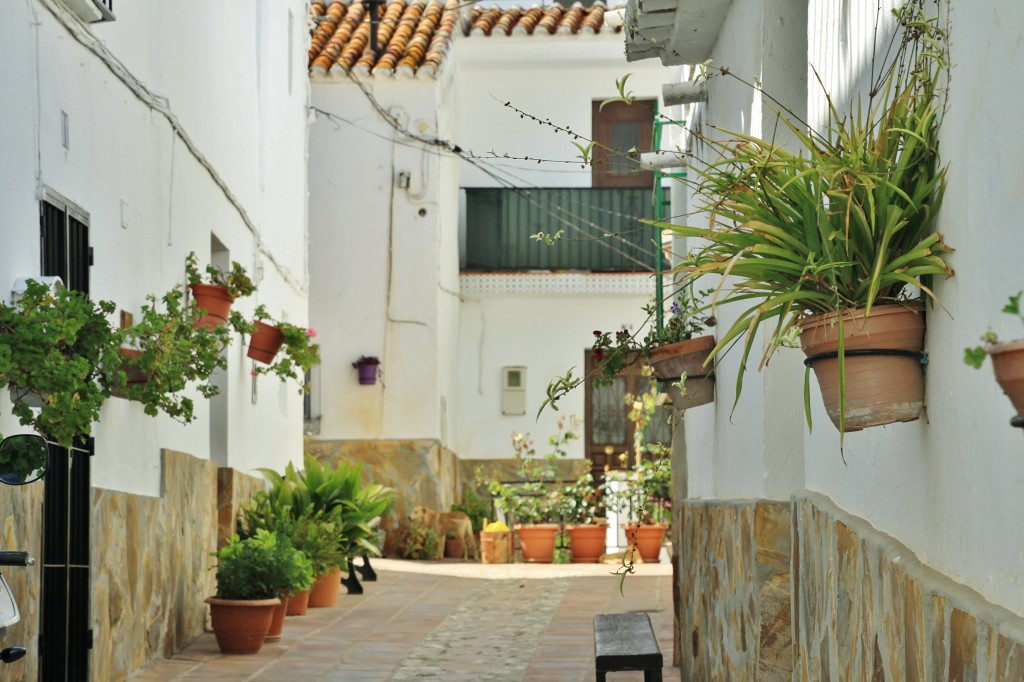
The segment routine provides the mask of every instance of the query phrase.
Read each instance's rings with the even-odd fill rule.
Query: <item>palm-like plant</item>
[[[881,71],[871,91],[868,104],[844,115],[826,95],[831,121],[823,134],[804,129],[782,115],[780,119],[800,144],[799,155],[782,148],[774,141],[726,131],[731,140],[705,140],[721,154],[717,160],[696,170],[710,220],[709,228],[658,224],[682,236],[707,240],[681,266],[685,283],[709,274],[723,276],[711,305],[736,302],[749,305],[719,339],[711,358],[743,336],[743,367],[748,359],[761,323],[773,324],[769,343],[760,362],[763,367],[779,344],[790,337],[794,324],[811,314],[861,309],[866,318],[875,304],[899,301],[915,286],[934,300],[929,278],[953,275],[942,256],[950,250],[934,228],[945,185],[945,169],[938,165],[938,129],[943,109],[940,90],[947,65],[946,34],[937,19],[925,17],[921,0],[917,0],[894,12],[901,29],[892,50],[893,58]],[[742,387],[743,371],[737,377],[737,400]]]

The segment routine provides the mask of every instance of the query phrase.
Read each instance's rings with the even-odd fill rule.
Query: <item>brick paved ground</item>
[[[595,614],[631,611],[649,611],[668,667],[672,661],[671,571],[667,564],[640,565],[636,575],[628,576],[621,596],[617,577],[610,575],[613,565],[486,565],[456,562],[372,561],[380,580],[364,584],[363,596],[342,595],[336,607],[311,609],[306,616],[288,617],[281,640],[267,643],[255,656],[221,656],[212,633],[206,633],[172,659],[162,660],[134,675],[133,680],[315,681],[352,682],[435,680],[450,682],[581,682],[594,680],[592,619]],[[609,674],[609,680],[641,680],[640,672]],[[678,668],[665,667],[664,680],[679,680]]]

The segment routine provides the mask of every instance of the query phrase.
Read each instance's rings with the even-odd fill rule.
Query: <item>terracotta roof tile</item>
[[[309,8],[311,35],[308,63],[311,73],[402,75],[435,75],[457,31],[461,29],[466,36],[526,36],[550,34],[587,34],[622,30],[604,23],[605,5],[599,0],[589,9],[581,5],[520,8],[475,7],[465,14],[465,26],[460,14],[461,0],[386,0],[379,11],[381,16],[377,29],[378,48],[376,55],[370,50],[369,7],[363,0],[311,0]]]

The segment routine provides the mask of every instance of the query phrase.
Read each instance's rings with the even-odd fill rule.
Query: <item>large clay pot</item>
[[[308,609],[308,605],[310,590],[305,590],[290,595],[286,607],[286,616],[299,616],[306,615]]]
[[[316,581],[309,594],[308,607],[328,607],[335,606],[339,598],[341,586],[341,569],[338,567],[333,567],[330,571],[317,577]]]
[[[647,524],[638,526],[630,525],[625,528],[627,543],[631,545],[635,544],[642,558],[645,563],[659,563],[661,547],[668,527],[660,524]]]
[[[1024,340],[1016,340],[994,345],[987,349],[992,361],[995,374],[998,383],[1012,403],[1017,415],[1024,415]]]
[[[282,635],[287,608],[290,597],[287,593],[282,592],[279,598],[280,604],[274,607],[271,624],[265,639],[268,641],[280,639]]]
[[[250,336],[247,356],[261,363],[268,364],[272,363],[283,343],[283,335],[279,328],[257,320],[255,324],[258,330]]]
[[[514,528],[519,538],[521,554],[524,562],[533,563],[553,563],[556,536],[560,527],[556,524],[530,524],[528,525],[518,525]]]
[[[714,366],[705,367],[704,363],[716,343],[714,335],[707,335],[666,345],[651,350],[650,361],[655,373],[668,393],[676,409],[685,409],[709,403],[714,400]],[[686,394],[672,384],[678,382],[685,373],[686,379],[683,385]]]
[[[226,324],[229,316],[231,306],[235,299],[228,292],[226,287],[204,284],[189,284],[192,294],[198,308],[207,312],[195,322],[194,327],[214,328]]]
[[[606,544],[607,526],[596,524],[570,526],[568,530],[572,563],[597,563],[601,555],[605,554]]]
[[[920,353],[923,347],[924,331],[924,308],[918,301],[904,304],[875,306],[866,320],[862,309],[844,311],[842,324],[845,350],[846,401],[845,414],[845,432],[857,431],[869,427],[919,419],[924,403],[923,370]],[[838,314],[830,313],[812,316],[798,323],[801,329],[800,342],[819,384],[828,415],[836,428],[840,428],[839,371],[838,358],[834,355],[838,350]]]
[[[229,654],[255,654],[260,651],[271,624],[274,609],[280,602],[278,598],[259,600],[230,600],[208,597],[205,601],[210,605],[212,626],[221,652]]]

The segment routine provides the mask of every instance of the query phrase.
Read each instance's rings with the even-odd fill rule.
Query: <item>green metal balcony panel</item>
[[[467,221],[466,271],[531,270],[638,271],[653,270],[660,236],[655,229],[639,221],[654,218],[653,191],[645,188],[546,188],[542,189],[466,188]],[[565,235],[552,246],[530,238],[536,233],[556,234],[561,229]]]

